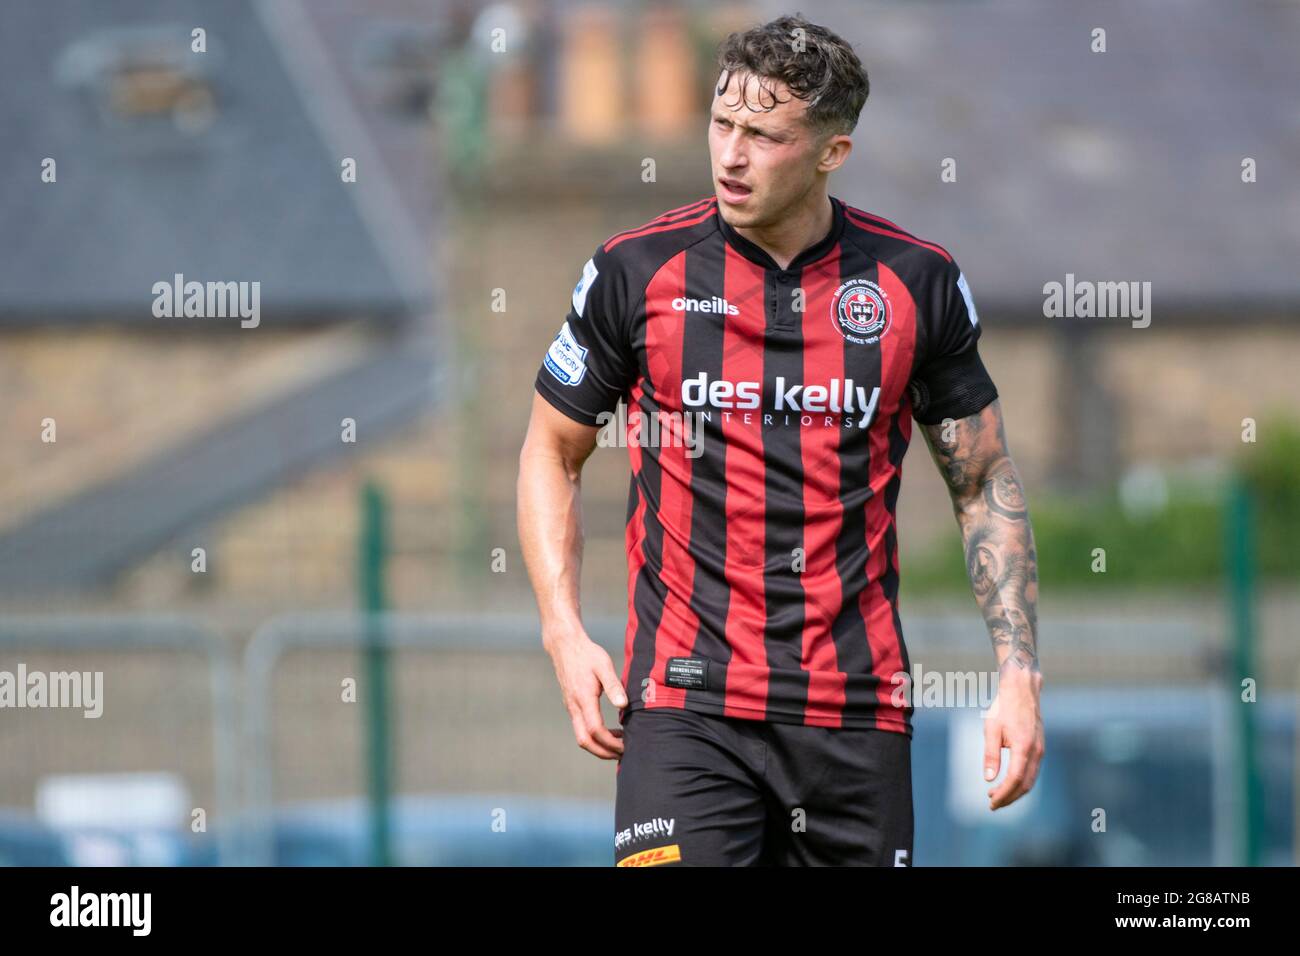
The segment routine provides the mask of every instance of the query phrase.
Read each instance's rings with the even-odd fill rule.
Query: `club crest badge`
[[[834,294],[831,303],[831,315],[837,329],[848,340],[858,344],[872,345],[878,342],[888,329],[890,321],[890,304],[887,296],[877,283],[863,279],[854,279],[840,285]]]

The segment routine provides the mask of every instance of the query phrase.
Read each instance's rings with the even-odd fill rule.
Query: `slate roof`
[[[1041,317],[1042,285],[1072,273],[1079,279],[1151,281],[1155,314],[1220,321],[1280,311],[1294,317],[1300,304],[1300,5],[1266,0],[1101,0],[1084,4],[1058,0],[980,0],[892,3],[863,0],[761,0],[763,20],[796,9],[854,43],[873,84],[846,167],[831,178],[835,194],[948,248],[965,270],[983,313]],[[945,156],[957,159],[957,182],[941,183],[938,168]],[[1257,160],[1258,182],[1241,182],[1242,157]],[[1090,52],[1091,30],[1106,29],[1107,53]]]
[[[394,190],[380,165],[360,163],[358,183],[344,184],[340,177],[340,152],[369,145],[329,127],[343,104],[314,92],[317,85],[266,14],[273,6],[250,0],[204,3],[197,0],[47,0],[39,4],[0,4],[0,265],[0,322],[109,320],[152,322],[152,285],[178,274],[201,281],[260,281],[263,321],[350,316],[399,317],[417,309],[429,294],[423,252],[395,246],[384,221],[389,209],[376,201]],[[141,49],[167,56],[215,96],[214,121],[199,133],[186,133],[163,115],[123,116],[101,106],[112,94],[112,63],[137,57]],[[197,24],[208,31],[208,53],[190,52],[190,29]],[[57,161],[57,183],[40,182],[41,161],[48,156]]]

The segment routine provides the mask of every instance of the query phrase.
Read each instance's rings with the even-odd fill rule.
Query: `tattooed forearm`
[[[1023,489],[1009,457],[998,464],[996,473],[987,477],[983,485],[985,500],[990,510],[1010,520],[1024,520],[1028,517]]]
[[[980,416],[973,416],[954,422],[949,425],[925,426],[925,431],[934,457],[950,489],[968,489],[973,479],[974,467],[969,452],[984,429],[984,424]]]
[[[989,528],[975,528],[966,538],[965,545],[968,574],[977,599],[982,599],[996,590],[1000,579],[999,557],[993,545],[989,540]]]
[[[933,456],[949,488],[960,529],[971,587],[986,621],[1000,669],[1008,664],[1022,670],[1037,671],[1037,560],[1024,489],[1007,449],[1000,407],[996,401],[975,416],[923,427]]]

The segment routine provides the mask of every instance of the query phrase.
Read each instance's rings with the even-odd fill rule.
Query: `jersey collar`
[[[832,195],[831,200],[833,217],[831,228],[823,239],[799,253],[784,271],[766,251],[740,234],[722,218],[720,209],[715,210],[719,228],[728,244],[747,259],[768,270],[792,272],[818,261],[831,251],[839,243],[845,224],[844,203]]]

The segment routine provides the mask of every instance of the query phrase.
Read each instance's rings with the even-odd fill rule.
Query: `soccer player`
[[[869,80],[854,50],[833,32],[798,17],[784,17],[725,39],[707,133],[715,194],[606,239],[583,267],[567,317],[541,363],[518,477],[518,533],[539,605],[544,646],[552,658],[579,746],[618,763],[614,860],[620,865],[912,865],[910,666],[899,620],[896,509],[902,462],[916,418],[950,491],[973,589],[991,636],[998,667],[998,693],[985,722],[984,777],[994,780],[1009,749],[1008,775],[989,793],[991,810],[1008,805],[1032,788],[1044,749],[1036,639],[1037,562],[1023,488],[1008,452],[997,392],[976,350],[981,328],[968,283],[948,250],[828,194],[828,178],[847,158]],[[579,602],[581,470],[619,399],[624,399],[631,474],[626,531],[629,614],[622,674],[583,628]],[[606,728],[599,705],[602,692],[619,710],[620,727]]]

